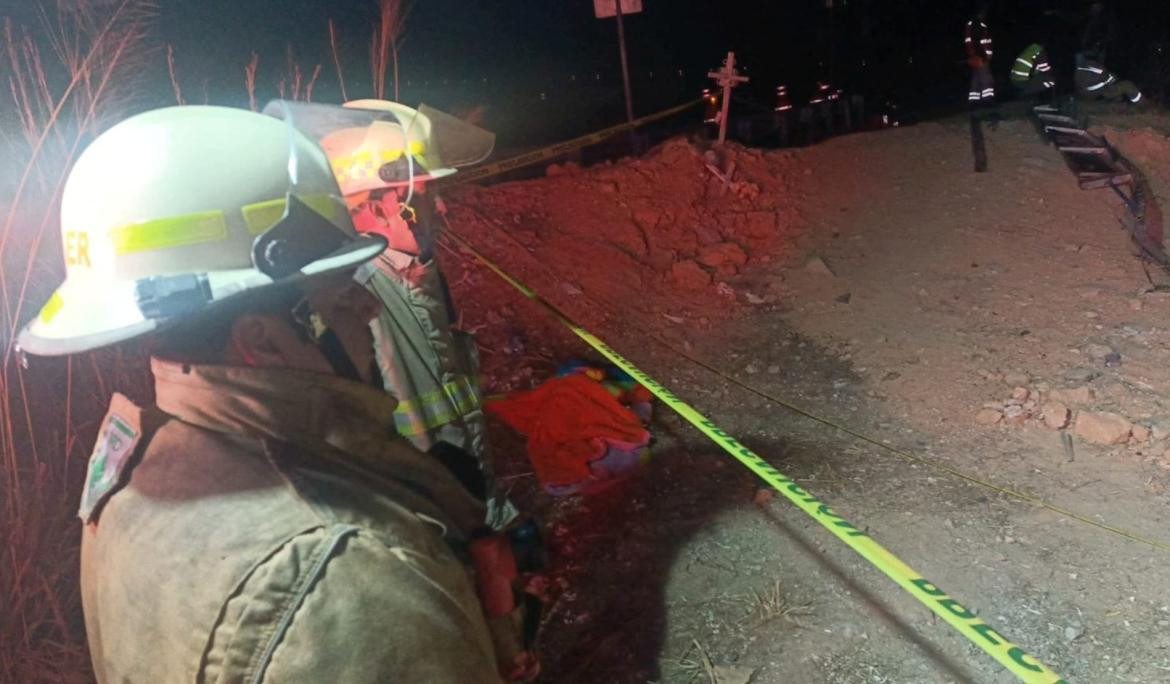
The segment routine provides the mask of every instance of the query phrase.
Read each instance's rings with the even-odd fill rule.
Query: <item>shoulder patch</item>
[[[104,420],[88,464],[87,474],[78,514],[84,523],[92,522],[101,506],[123,481],[123,475],[142,436],[141,410],[121,394],[115,394],[108,412]]]

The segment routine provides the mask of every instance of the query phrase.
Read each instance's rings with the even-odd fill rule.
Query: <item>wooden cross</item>
[[[723,89],[722,106],[720,117],[720,125],[718,142],[721,144],[725,142],[728,117],[729,104],[731,96],[731,89],[742,83],[748,82],[749,78],[738,74],[735,69],[735,57],[734,52],[728,52],[722,70],[709,72],[708,76],[716,81],[717,85]]]

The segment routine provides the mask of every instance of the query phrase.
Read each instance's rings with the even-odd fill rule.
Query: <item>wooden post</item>
[[[981,173],[987,171],[988,166],[988,162],[982,126],[982,120],[974,111],[970,116],[970,129],[975,171]]]
[[[624,34],[624,30],[622,4],[621,0],[615,0],[615,13],[620,50],[620,60],[622,72],[627,116],[627,121],[632,123],[634,119],[633,115],[631,90],[627,57],[626,44]]]
[[[739,75],[735,70],[735,59],[734,52],[729,51],[722,69],[715,72],[709,72],[708,76],[714,80],[723,89],[718,142],[721,144],[725,142],[731,95],[732,89],[741,83],[747,82],[749,78]]]

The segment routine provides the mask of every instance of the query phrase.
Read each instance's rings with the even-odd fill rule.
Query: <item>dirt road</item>
[[[794,414],[680,358],[655,337],[756,387],[902,450],[1170,545],[1170,345],[1170,297],[1152,287],[1118,223],[1122,205],[1104,191],[1080,192],[1056,151],[1044,145],[1026,122],[1009,120],[987,134],[990,173],[973,174],[965,120],[846,137],[798,152],[734,151],[739,183],[724,190],[702,164],[726,169],[729,157],[706,159],[690,145],[674,141],[645,159],[454,195],[453,225],[668,386],[1073,683],[1170,681],[1170,551],[1150,547],[924,466]],[[642,478],[594,498],[553,500],[538,492],[515,439],[496,454],[515,495],[547,516],[557,591],[541,635],[549,682],[1009,682],[1013,678],[792,506],[759,491],[752,476],[676,418],[659,413],[654,461]],[[584,348],[462,254],[445,253],[466,327],[479,330],[490,389],[528,387]],[[1146,147],[1170,144],[1152,132],[1141,139]],[[759,214],[776,217],[764,232]]]

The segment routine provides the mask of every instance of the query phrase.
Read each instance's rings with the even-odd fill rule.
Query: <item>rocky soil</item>
[[[800,151],[712,150],[685,140],[670,141],[642,158],[589,168],[553,165],[545,179],[457,190],[448,196],[454,229],[917,569],[1072,682],[1170,680],[1170,553],[1100,526],[1170,545],[1170,294],[1158,286],[1170,279],[1136,259],[1121,225],[1123,206],[1107,191],[1081,192],[1059,156],[1023,121],[1007,121],[987,133],[990,173],[974,174],[964,119],[846,137]],[[677,418],[659,411],[654,459],[643,477],[594,498],[552,500],[537,490],[518,438],[497,429],[497,459],[514,496],[546,517],[556,589],[540,637],[547,682],[1005,682],[1015,680],[848,550]],[[443,254],[464,327],[478,332],[489,392],[532,387],[570,356],[591,356],[587,347],[452,244]],[[1162,132],[1166,119],[1110,117],[1108,135],[1164,189],[1170,181],[1170,143]],[[745,390],[743,384],[872,438],[864,442]],[[1004,489],[1045,501],[1082,519],[1018,500]]]

